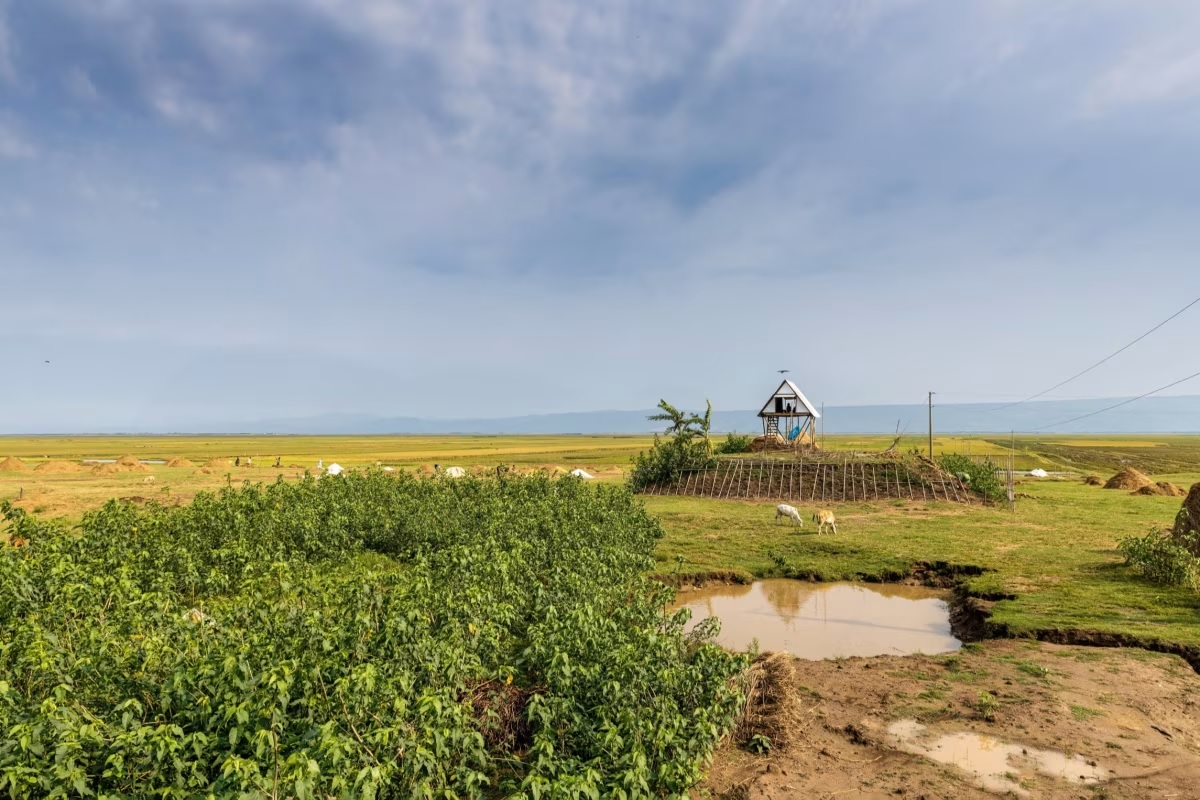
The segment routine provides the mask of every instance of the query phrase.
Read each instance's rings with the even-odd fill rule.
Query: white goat
[[[838,533],[834,512],[827,510],[818,510],[813,515],[813,521],[818,523],[818,534],[823,534],[825,527],[831,526],[834,534]]]
[[[787,504],[778,504],[776,508],[775,522],[777,523],[781,517],[786,517],[794,521],[799,527],[803,527],[803,518],[796,508]]]
[[[142,483],[147,484],[153,484],[156,480],[155,476],[147,476]]]

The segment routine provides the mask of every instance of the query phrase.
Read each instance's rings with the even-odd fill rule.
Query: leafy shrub
[[[938,459],[939,467],[955,476],[964,474],[969,478],[966,482],[973,491],[990,500],[997,501],[1006,498],[1006,488],[996,474],[997,467],[988,458],[979,463],[966,456],[957,454],[943,454]]]
[[[744,435],[736,433],[730,433],[727,437],[716,449],[717,454],[737,454],[750,452],[753,441],[753,437],[749,435]]]
[[[1200,535],[1193,531],[1176,534],[1156,528],[1144,537],[1129,536],[1120,540],[1117,547],[1125,557],[1126,563],[1138,569],[1151,581],[1172,585],[1200,588],[1200,559],[1193,554],[1200,546]]]
[[[679,436],[670,437],[664,440],[656,435],[651,450],[639,453],[633,460],[633,467],[629,475],[629,486],[636,491],[658,483],[667,484],[677,483],[685,471],[708,468],[714,464],[714,460],[710,457],[701,443]]]
[[[684,637],[687,612],[664,613],[672,591],[643,577],[661,529],[625,489],[540,477],[448,481],[375,473],[223,490],[182,507],[109,503],[75,529],[3,508],[9,527],[29,544],[0,550],[0,797],[315,797],[684,796],[743,702],[735,679],[747,662],[698,636]]]

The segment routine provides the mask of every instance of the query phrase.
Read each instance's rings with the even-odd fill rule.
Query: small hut
[[[758,414],[763,423],[763,436],[769,439],[776,438],[793,445],[799,445],[805,442],[815,443],[815,422],[821,416],[795,384],[790,380],[785,379],[767,401]]]

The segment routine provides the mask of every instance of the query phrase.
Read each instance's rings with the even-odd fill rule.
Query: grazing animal
[[[153,484],[156,480],[155,476],[147,476],[142,483],[147,484]]]
[[[799,527],[803,527],[803,518],[796,508],[787,504],[778,504],[776,508],[775,522],[777,523],[781,517],[786,517],[794,521]]]
[[[834,535],[838,532],[834,513],[828,510],[818,510],[813,515],[813,521],[818,523],[818,534],[822,534],[827,526],[832,527]]]

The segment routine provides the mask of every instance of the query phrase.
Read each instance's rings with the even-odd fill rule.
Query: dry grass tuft
[[[764,653],[752,665],[745,675],[747,700],[741,716],[736,723],[732,735],[736,744],[743,745],[757,735],[764,736],[769,739],[773,750],[785,750],[794,744],[803,720],[803,709],[800,701],[793,656],[786,652]]]

